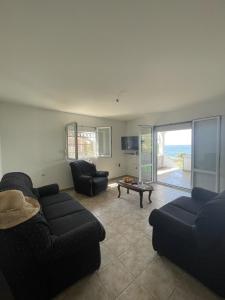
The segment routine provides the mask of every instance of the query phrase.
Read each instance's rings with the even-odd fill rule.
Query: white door
[[[153,180],[153,134],[153,130],[152,126],[139,126],[139,182],[145,182],[145,183],[154,181]]]
[[[192,126],[193,138],[192,147],[193,147],[192,151],[193,155],[192,164],[192,186],[205,188],[212,191],[218,192],[219,188],[219,167],[220,145],[220,117],[211,117],[213,118],[208,118],[196,120],[193,121]]]

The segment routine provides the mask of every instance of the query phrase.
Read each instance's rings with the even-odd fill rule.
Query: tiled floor
[[[191,172],[189,171],[185,171],[180,169],[168,168],[162,168],[157,170],[157,180],[160,182],[168,184],[185,188],[190,189],[191,187]]]
[[[82,204],[96,215],[103,224],[106,230],[106,240],[101,243],[102,263],[99,270],[76,283],[70,287],[57,297],[57,300],[68,300],[72,299],[87,300],[105,300],[109,299],[130,300],[199,300],[219,299],[218,297],[196,280],[166,259],[157,255],[152,248],[151,237],[151,228],[148,223],[148,217],[153,208],[157,208],[179,196],[186,193],[158,185],[153,186],[155,190],[152,195],[152,203],[148,204],[147,195],[144,195],[143,210],[139,206],[139,198],[137,193],[131,191],[129,195],[123,189],[120,200],[117,197],[117,190],[116,185],[112,183],[109,187],[107,191],[95,197],[91,198],[78,194],[73,191],[69,191],[69,193],[79,199]]]

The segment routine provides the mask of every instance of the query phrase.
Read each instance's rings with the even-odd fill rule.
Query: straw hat
[[[38,201],[30,197],[25,197],[21,191],[17,190],[9,190],[1,192],[0,193],[0,229],[7,229],[13,227],[26,221],[36,215],[40,209],[40,206]]]

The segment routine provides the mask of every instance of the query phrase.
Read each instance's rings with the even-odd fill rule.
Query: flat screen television
[[[138,136],[128,136],[126,137],[121,137],[121,146],[122,150],[129,150],[138,151],[139,145],[139,143]]]

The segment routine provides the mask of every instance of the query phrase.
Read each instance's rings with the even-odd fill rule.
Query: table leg
[[[143,208],[143,192],[141,191],[139,191],[140,199],[140,207]]]
[[[118,183],[118,189],[119,195],[118,193],[118,198],[120,198],[121,193],[120,186]]]
[[[152,191],[149,191],[149,196],[148,197],[149,203],[152,203],[151,199],[151,195]]]
[[[127,189],[127,194],[129,194],[129,189]]]

